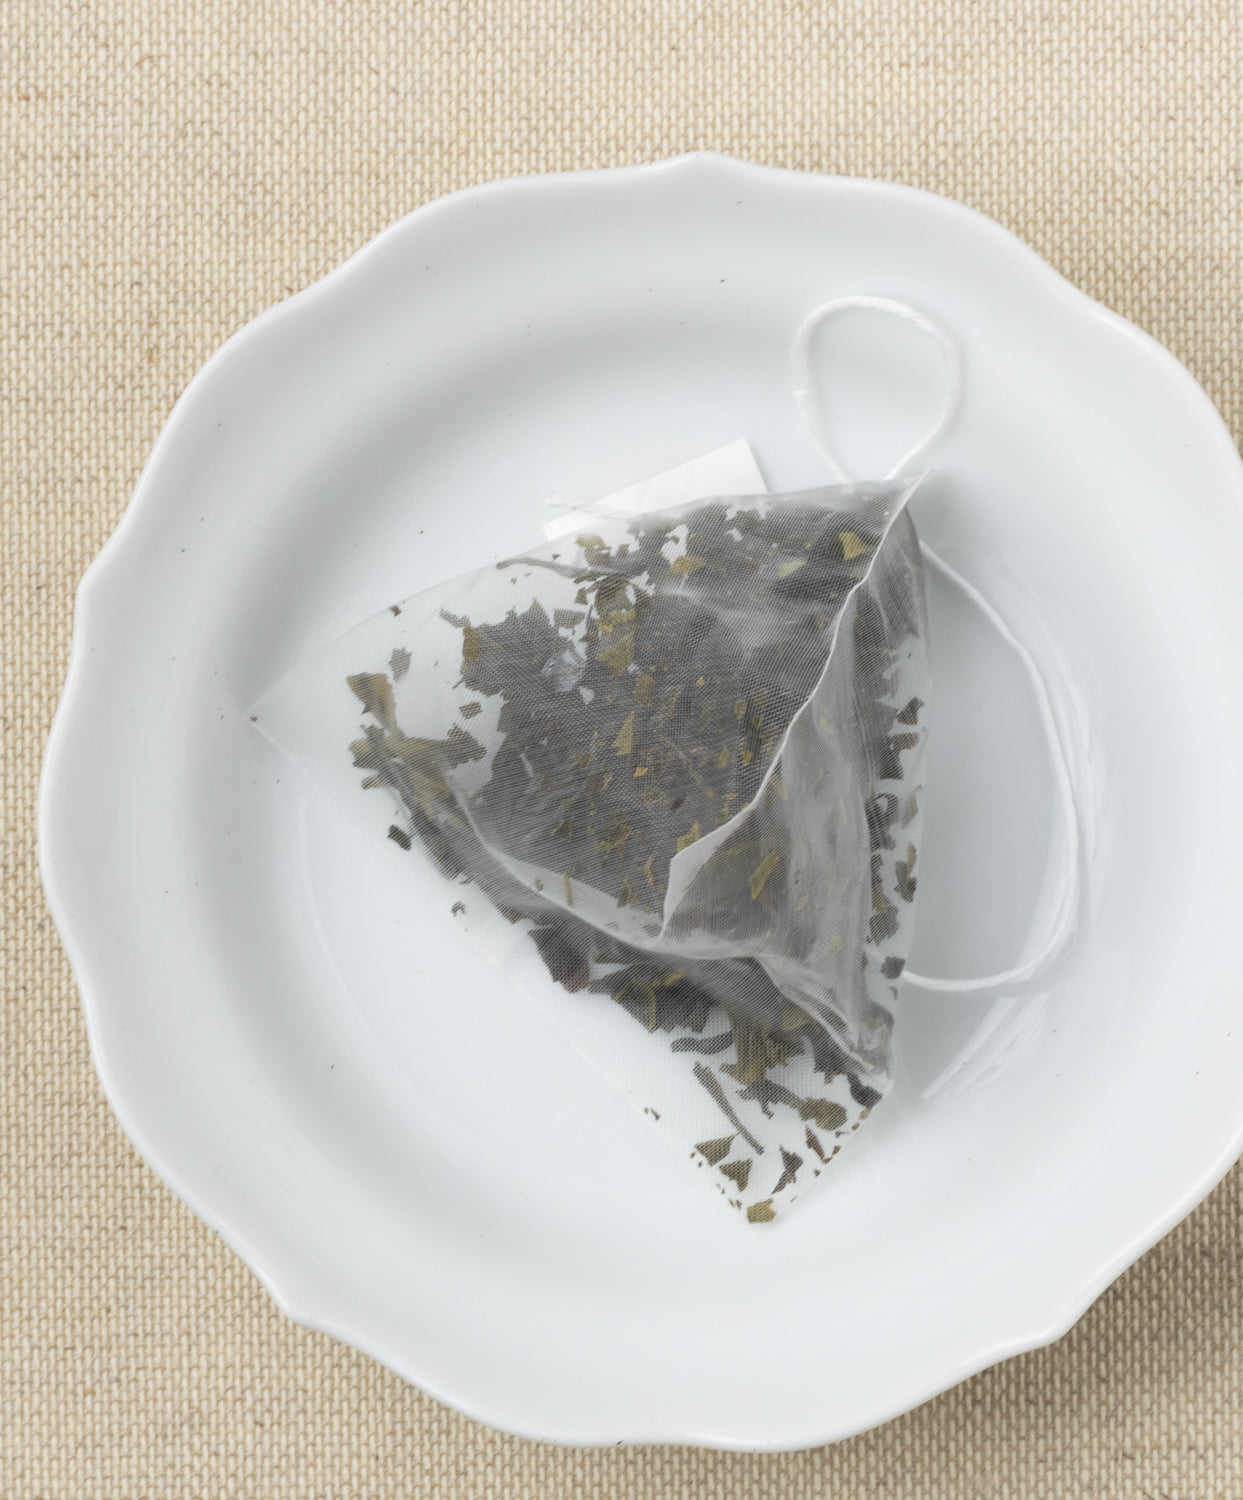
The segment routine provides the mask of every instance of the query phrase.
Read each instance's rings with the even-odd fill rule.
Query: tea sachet
[[[361,625],[292,672],[253,709],[258,727],[414,861],[432,862],[466,934],[483,945],[688,1161],[753,1223],[769,1222],[820,1175],[891,1085],[894,1005],[913,930],[928,689],[924,585],[919,545],[906,507],[915,479],[690,503],[661,513],[609,519],[408,598]],[[430,997],[411,985],[410,1004],[470,1004],[470,994]]]

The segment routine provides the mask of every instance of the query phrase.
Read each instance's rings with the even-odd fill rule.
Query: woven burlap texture
[[[687,1449],[565,1450],[505,1437],[445,1410],[358,1353],[284,1321],[246,1267],[143,1166],[115,1123],[92,1071],[75,985],[42,900],[35,863],[35,796],[40,757],[67,663],[74,584],[119,519],[144,458],[179,392],[215,346],[262,309],[318,278],[395,217],[449,190],[504,175],[639,162],[703,146],[786,167],[891,178],[953,196],[1002,220],[1077,285],[1166,342],[1204,384],[1237,434],[1243,424],[1243,139],[1239,94],[1243,49],[1237,0],[1169,6],[1154,0],[738,0],[564,0],[252,1],[130,0],[77,4],[8,0],[0,8],[0,226],[3,786],[3,1008],[0,1018],[0,1496],[4,1499],[365,1496],[793,1500],[800,1498],[1208,1500],[1243,1495],[1243,1288],[1239,1172],[1108,1292],[1063,1341],[987,1372],[885,1428],[830,1448],[792,1455],[718,1454]]]

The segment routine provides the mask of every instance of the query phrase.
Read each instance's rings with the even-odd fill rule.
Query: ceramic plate
[[[1243,726],[1243,471],[1210,401],[1167,352],[1074,289],[999,226],[953,203],[896,185],[784,173],[701,154],[648,167],[503,182],[433,203],[385,232],[346,265],[231,339],[179,400],[115,537],[82,583],[69,681],[47,754],[40,845],[48,894],[82,989],[96,1064],[121,1122],[154,1169],[243,1255],[289,1315],[366,1350],[441,1399],[495,1426],[566,1443],[657,1441],[775,1449],[818,1444],[879,1423],[998,1358],[1052,1339],[1220,1178],[1243,1143],[1243,1015],[1232,940],[1243,901],[1243,786],[1227,767]],[[1035,980],[994,993],[903,995],[896,1090],[820,1183],[771,1228],[742,1224],[454,929],[447,909],[412,900],[399,851],[361,836],[254,732],[244,710],[294,662],[395,598],[538,541],[548,492],[583,501],[743,437],[775,491],[824,481],[790,394],[790,346],[816,305],[853,294],[908,301],[948,333],[964,363],[963,407],[934,449],[913,512],[924,536],[995,604],[1051,682],[1082,821],[1082,906],[1072,946]],[[1012,964],[1039,934],[1061,855],[1050,768],[1029,683],[976,611],[932,577],[933,675],[928,820],[914,964],[936,976],[975,976]],[[937,372],[918,338],[858,315],[813,350],[827,420],[856,472],[880,470],[935,412]]]

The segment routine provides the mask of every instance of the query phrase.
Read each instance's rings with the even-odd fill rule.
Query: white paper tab
[[[635,516],[713,497],[731,497],[766,494],[767,487],[748,441],[741,439],[608,495],[588,506],[574,509],[545,524],[543,528],[546,539],[551,540],[582,530],[601,518]],[[548,504],[564,504],[556,499],[550,499]]]

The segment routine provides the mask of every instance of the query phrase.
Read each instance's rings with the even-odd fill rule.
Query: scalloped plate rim
[[[1130,341],[1199,404],[1205,438],[1236,464],[1236,498],[1243,504],[1243,463],[1220,413],[1187,368],[1157,340],[1073,285],[1016,235],[980,211],[925,189],[877,179],[812,173],[763,165],[708,151],[695,151],[641,164],[509,177],[465,187],[420,206],[376,233],[329,273],[244,324],[213,353],[182,390],[154,443],[118,524],[81,579],[76,595],[72,646],[64,686],[47,741],[38,792],[38,858],[47,903],[65,948],[80,993],[93,1063],[107,1099],[127,1137],[154,1173],[243,1259],[285,1315],[297,1324],[339,1338],[464,1415],[535,1441],[582,1446],[680,1443],[733,1451],[795,1451],[844,1439],[897,1417],[995,1363],[1056,1341],[1074,1325],[1108,1285],[1203,1201],[1243,1152],[1243,1108],[1234,1135],[1173,1206],[1129,1242],[1056,1298],[1056,1307],[997,1331],[987,1348],[911,1389],[900,1390],[868,1419],[835,1426],[828,1415],[816,1431],[763,1438],[681,1429],[677,1424],[619,1435],[602,1427],[555,1433],[475,1406],[466,1393],[440,1387],[419,1370],[417,1361],[352,1332],[346,1319],[316,1313],[313,1297],[289,1290],[297,1272],[259,1247],[249,1231],[216,1207],[210,1186],[165,1156],[155,1133],[142,1122],[142,1107],[117,1086],[101,1032],[101,1014],[118,1003],[79,936],[63,885],[68,879],[57,812],[58,785],[82,728],[74,720],[95,637],[107,633],[106,592],[123,574],[130,537],[158,508],[157,470],[191,404],[198,404],[205,384],[287,320],[299,318],[366,273],[375,252],[416,230],[428,219],[485,195],[514,194],[533,184],[583,187],[704,167],[738,174],[910,199],[959,217],[977,233],[992,236],[1010,257],[1084,313]]]

